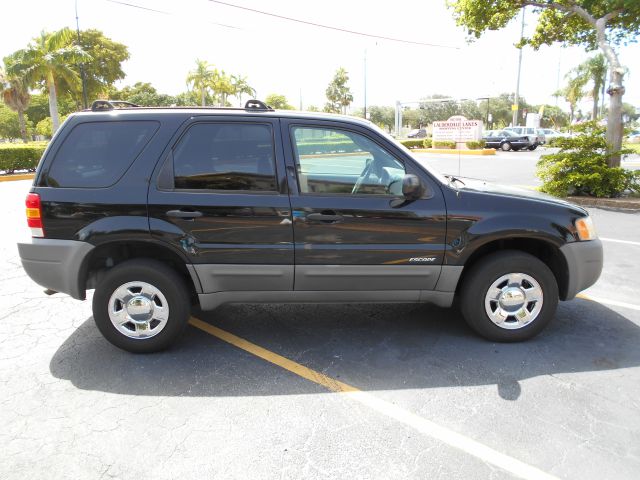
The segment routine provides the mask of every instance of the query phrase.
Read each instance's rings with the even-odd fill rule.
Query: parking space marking
[[[353,400],[375,411],[399,422],[410,428],[504,470],[520,478],[529,479],[558,480],[556,477],[517,459],[502,453],[472,439],[417,415],[394,404],[376,397],[355,387],[334,379],[275,353],[199,319],[191,316],[189,323],[193,326],[230,344],[264,360],[291,372],[305,379],[322,386],[333,392],[339,393],[347,396]]]
[[[584,294],[577,294],[576,297],[592,301],[606,305],[617,306],[638,311],[640,311],[640,305],[637,305],[619,301],[606,299],[599,297],[594,297],[590,295]]]
[[[634,241],[623,240],[608,238],[603,237],[599,237],[601,241],[620,243],[624,244],[628,244],[638,246],[640,246],[640,242]]]

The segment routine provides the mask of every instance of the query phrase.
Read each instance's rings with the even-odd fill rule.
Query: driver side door
[[[283,138],[291,144],[285,150],[294,227],[295,257],[295,290],[330,291],[428,290],[434,288],[439,276],[443,259],[445,238],[445,206],[440,188],[399,149],[374,131],[349,124],[290,119],[283,122]],[[402,203],[402,179],[407,172],[418,175],[428,191],[422,198],[409,203]]]

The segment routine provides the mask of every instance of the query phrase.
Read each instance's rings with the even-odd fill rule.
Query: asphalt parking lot
[[[590,209],[605,247],[605,267],[601,279],[580,298],[560,304],[555,322],[535,340],[520,344],[492,344],[473,335],[456,311],[416,305],[230,305],[205,314],[194,312],[196,319],[176,347],[158,355],[130,355],[104,341],[93,324],[90,301],[80,302],[59,294],[49,297],[23,274],[15,243],[27,235],[22,202],[30,181],[0,183],[0,209],[2,221],[0,297],[0,478],[112,478],[123,479],[226,478],[482,479],[522,478],[637,479],[640,471],[640,259],[640,213]],[[538,151],[461,159],[461,174],[516,185],[537,185],[531,174]],[[446,173],[456,173],[458,158],[428,157],[423,159]]]

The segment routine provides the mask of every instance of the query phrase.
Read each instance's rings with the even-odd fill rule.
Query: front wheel
[[[105,338],[114,345],[124,350],[134,353],[150,353],[165,349],[178,338],[186,326],[190,313],[190,299],[183,280],[175,271],[164,264],[151,259],[137,259],[124,262],[109,270],[96,288],[93,299],[93,314],[96,325]]]
[[[529,145],[528,150],[532,151],[536,150],[537,146],[537,144],[536,146],[535,144],[530,146]]]
[[[549,268],[537,258],[527,253],[516,251],[503,251],[490,254],[476,263],[465,278],[461,291],[460,303],[462,312],[466,321],[475,332],[489,340],[500,342],[511,342],[527,340],[540,333],[553,318],[558,304],[558,287],[555,277]]]

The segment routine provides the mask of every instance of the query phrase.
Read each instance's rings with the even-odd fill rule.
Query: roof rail
[[[92,103],[91,107],[91,111],[104,111],[113,110],[117,108],[138,107],[140,106],[131,102],[116,100],[97,100]]]
[[[255,99],[250,99],[252,100],[248,100],[245,104],[245,109],[257,110],[274,111],[274,109],[270,107],[263,102],[259,100]]]

